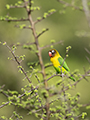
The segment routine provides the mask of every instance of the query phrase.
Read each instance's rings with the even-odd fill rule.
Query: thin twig
[[[23,26],[23,29],[33,29],[31,27],[27,26]],[[15,25],[15,27],[20,28],[20,25]]]
[[[56,0],[59,2],[63,4],[68,7],[69,6],[70,7],[74,7],[72,8],[82,11],[84,10],[79,7],[69,3],[62,0]]]
[[[6,85],[2,85],[1,87],[0,85],[0,90],[2,90],[5,86]]]
[[[4,19],[0,19],[0,21],[4,21],[11,22],[12,21],[13,22],[17,22],[28,21],[28,18],[15,19],[11,18],[10,19],[6,18]]]
[[[14,46],[12,45],[19,46],[30,45],[32,45],[36,43],[34,42],[30,42],[32,43],[27,42],[29,43],[21,43],[11,44],[10,47]]]
[[[8,6],[11,8],[9,9],[13,8],[11,9],[16,8],[24,8],[26,6],[22,5],[14,5],[16,6],[13,5]]]
[[[13,56],[15,60],[19,66],[21,65],[16,56],[9,46],[6,44],[4,45],[9,49]],[[20,66],[21,71],[22,71],[29,82],[30,84],[31,82],[31,81],[27,75],[27,74],[22,66],[21,68]]]
[[[90,51],[86,48],[85,47],[86,52],[90,54]]]
[[[60,74],[55,74],[53,75],[47,79],[47,81],[51,80],[51,78],[58,76],[62,77],[62,75]]]
[[[90,28],[90,13],[88,5],[87,0],[82,0],[83,9],[85,13],[89,26]]]
[[[50,16],[51,15],[57,11],[54,11],[50,13],[45,17],[43,17],[40,19],[35,21],[34,24],[36,24],[41,21],[45,19],[45,18]]]
[[[90,60],[86,55],[86,58],[90,64]]]
[[[38,35],[37,37],[39,37],[44,33],[49,30],[48,27],[47,29],[43,31],[39,34]]]
[[[63,44],[63,41],[61,39],[60,41],[53,43],[50,44],[40,48],[41,49],[45,49],[49,47],[51,47],[51,45]]]

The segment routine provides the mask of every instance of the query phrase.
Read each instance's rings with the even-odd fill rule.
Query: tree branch
[[[13,56],[15,60],[19,66],[21,65],[13,51],[11,49],[6,43],[5,41],[5,46],[9,49]],[[20,68],[22,72],[23,72],[29,83],[31,83],[31,81],[27,75],[27,74],[22,66]]]
[[[70,7],[74,7],[72,8],[82,11],[84,10],[79,7],[69,3],[62,0],[56,0],[59,2],[63,4],[67,7],[69,6]]]
[[[45,48],[51,47],[51,45],[63,44],[63,41],[57,41],[59,42],[52,43],[43,47],[39,48],[42,50],[43,49],[47,49]]]
[[[38,52],[37,53],[38,58],[40,63],[42,75],[43,75],[44,85],[45,83],[45,89],[47,89],[48,85],[46,79],[45,81],[46,76],[43,62],[41,52],[40,45],[39,47],[38,35],[36,33],[35,26],[36,22],[34,22],[32,18],[30,9],[27,7],[27,3],[25,3],[25,7],[27,12],[29,21],[31,26],[33,35],[35,40],[36,47]],[[46,99],[46,108],[47,120],[49,120],[49,102],[47,97]],[[24,2],[26,1],[24,0],[23,0]],[[30,5],[30,7],[31,7],[31,6]]]
[[[88,5],[87,0],[82,0],[83,9],[85,13],[89,26],[90,28],[90,13]]]
[[[13,18],[7,19],[9,18],[1,18],[0,21],[4,21],[11,22],[12,21],[13,22],[17,22],[28,21],[28,18],[15,19]]]

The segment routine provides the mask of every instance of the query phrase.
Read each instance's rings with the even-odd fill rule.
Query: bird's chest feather
[[[55,67],[61,66],[58,60],[58,59],[57,55],[56,57],[53,57],[50,59],[53,64],[54,68]]]

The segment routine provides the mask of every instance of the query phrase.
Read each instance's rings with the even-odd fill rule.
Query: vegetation
[[[54,20],[56,19],[54,14],[59,14],[57,20],[60,14],[64,16],[67,11],[75,11],[84,13],[87,20],[87,23],[90,27],[90,17],[89,12],[90,3],[86,1],[82,0],[81,2],[78,0],[78,2],[74,0],[70,0],[68,3],[63,0],[57,0],[56,2],[59,7],[55,9],[54,8],[50,9],[51,6],[45,4],[40,1],[38,2],[34,0],[17,0],[16,3],[10,1],[10,4],[6,4],[7,14],[6,16],[0,16],[0,22],[4,21],[7,30],[13,31],[12,26],[9,28],[6,23],[7,21],[11,25],[14,21],[15,27],[20,30],[16,30],[20,33],[23,30],[25,33],[20,36],[21,40],[17,39],[14,34],[14,32],[8,34],[12,34],[14,41],[9,41],[1,38],[0,47],[4,51],[3,56],[6,56],[14,66],[10,68],[10,66],[7,67],[8,62],[5,60],[6,64],[3,67],[7,70],[4,75],[8,81],[6,85],[3,81],[0,84],[0,96],[1,100],[0,107],[0,120],[16,120],[27,119],[52,120],[76,120],[85,119],[89,120],[88,109],[90,109],[90,103],[81,103],[80,100],[81,96],[79,91],[75,93],[71,91],[74,91],[78,85],[80,83],[83,81],[88,83],[90,74],[90,69],[84,66],[84,70],[80,72],[72,67],[73,70],[70,74],[63,76],[57,73],[56,75],[51,63],[47,59],[48,50],[56,46],[59,50],[58,44],[60,46],[66,42],[62,40],[55,40],[53,39],[46,42],[45,41],[47,38],[45,34],[51,29],[49,25],[46,25],[45,20],[49,19],[50,22],[52,22],[52,18],[48,19],[54,15]],[[82,37],[82,39],[89,36],[88,32],[84,31],[77,31],[76,34],[78,37]],[[66,47],[66,54],[64,58],[66,60],[68,56],[70,51],[72,51],[71,46],[73,42],[69,42],[68,47]],[[47,5],[47,13],[45,9],[44,14],[40,17],[40,12],[45,5]],[[13,67],[15,72],[14,77],[8,75],[8,69],[11,73]],[[70,75],[74,77],[76,81],[74,82],[68,78]],[[89,56],[90,52],[89,52],[88,48],[85,48],[87,55]],[[49,26],[49,28],[42,28],[42,22],[45,26]],[[68,34],[64,33],[64,34],[67,39]],[[87,56],[88,65],[90,61]],[[81,53],[76,52],[76,54],[81,55]],[[76,48],[79,44],[79,41],[78,44],[76,42]],[[55,5],[53,0],[51,4]],[[8,53],[9,57],[7,55],[8,50],[11,53]],[[9,86],[10,83],[12,83],[12,87]],[[3,80],[2,74],[0,79]],[[74,63],[72,58],[72,66]],[[49,33],[49,36],[52,36],[52,34]],[[40,8],[38,4],[42,5]],[[54,35],[56,32],[54,29]],[[9,112],[9,115],[5,114]],[[18,11],[13,11],[13,9]],[[42,29],[41,32],[38,31]],[[85,88],[83,84],[83,89]],[[1,74],[2,70],[0,69]],[[16,67],[17,62],[17,69]],[[74,23],[73,26],[74,29]],[[19,12],[20,9],[20,14]],[[15,17],[14,15],[15,12]],[[58,27],[57,30],[58,32]],[[29,38],[28,36],[29,33]],[[82,41],[81,44],[82,45]]]

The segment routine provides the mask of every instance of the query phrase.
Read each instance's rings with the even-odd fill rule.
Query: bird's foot
[[[65,74],[63,73],[61,75],[63,78]]]

